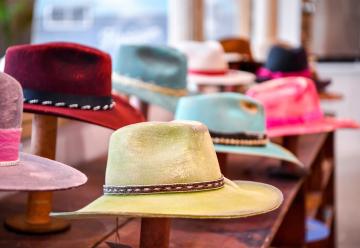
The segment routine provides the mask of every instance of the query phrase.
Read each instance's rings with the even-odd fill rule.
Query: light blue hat
[[[172,48],[163,46],[137,45],[122,45],[119,50],[118,55],[114,63],[113,80],[113,88],[118,91],[126,94],[133,95],[146,102],[164,107],[174,113],[179,97],[187,95],[186,84],[187,86],[187,63],[185,55]]]
[[[208,126],[211,135],[217,152],[232,153],[269,157],[288,161],[299,165],[303,165],[294,155],[284,148],[269,141],[266,135],[265,122],[265,115],[263,106],[258,102],[244,95],[236,93],[216,93],[212,94],[184,97],[180,99],[175,115],[175,119],[180,120],[193,120],[201,122]]]

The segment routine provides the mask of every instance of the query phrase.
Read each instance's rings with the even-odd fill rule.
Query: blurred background
[[[122,43],[133,43],[146,42],[156,44],[165,44],[169,41],[181,38],[186,39],[213,39],[218,40],[223,38],[240,36],[249,39],[256,58],[264,59],[269,45],[275,41],[282,41],[294,45],[304,44],[307,49],[321,60],[354,60],[360,58],[360,35],[358,27],[360,20],[360,2],[356,0],[344,0],[340,2],[335,0],[186,0],[182,1],[174,0],[79,0],[75,1],[65,0],[0,0],[0,52],[2,56],[7,46],[29,42],[38,43],[50,41],[73,41],[94,46],[113,54],[116,47]]]
[[[296,46],[303,45],[312,56],[316,68],[321,76],[333,79],[329,90],[341,94],[344,98],[340,101],[322,101],[324,109],[335,113],[340,116],[350,116],[360,122],[359,98],[360,90],[359,80],[360,76],[360,0],[175,0],[4,0],[0,0],[0,57],[4,55],[7,47],[14,44],[33,43],[41,43],[51,41],[72,41],[96,47],[114,55],[119,45],[125,43],[139,43],[166,44],[182,40],[218,40],[229,37],[241,37],[250,41],[253,56],[259,61],[265,61],[269,47],[275,43],[281,42]],[[360,240],[358,233],[360,226],[360,215],[357,204],[360,200],[360,188],[357,182],[360,169],[357,161],[360,161],[359,145],[360,137],[359,132],[341,131],[337,134],[337,182],[339,215],[338,220],[339,247],[358,247]],[[79,164],[78,158],[91,160],[107,152],[107,141],[111,132],[102,128],[71,121],[69,125],[63,126],[59,131],[57,160],[73,164]],[[30,134],[30,117],[24,116],[24,133]],[[95,138],[98,145],[95,150],[86,139]]]

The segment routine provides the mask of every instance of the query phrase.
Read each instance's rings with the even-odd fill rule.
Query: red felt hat
[[[27,45],[13,46],[7,49],[6,53],[5,66],[4,72],[12,76],[19,81],[23,88],[24,94],[24,111],[26,112],[59,116],[87,122],[116,130],[123,126],[134,123],[144,121],[144,117],[124,100],[117,96],[112,94],[111,75],[111,59],[108,54],[93,48],[73,43],[58,42],[35,45]]]

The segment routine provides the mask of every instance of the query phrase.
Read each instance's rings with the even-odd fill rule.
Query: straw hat
[[[79,218],[95,216],[123,216],[156,217],[207,218],[233,218],[249,216],[264,213],[276,209],[282,202],[282,194],[277,188],[265,184],[246,181],[230,181],[222,176],[210,135],[206,126],[198,122],[146,122],[123,127],[111,135],[105,180],[104,195],[78,211],[63,213],[53,213],[52,216]]]

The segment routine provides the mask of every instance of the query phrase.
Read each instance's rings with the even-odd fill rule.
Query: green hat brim
[[[278,189],[270,185],[246,181],[231,181],[225,178],[225,185],[220,189],[196,192],[147,194],[141,195],[104,195],[94,201],[85,207],[79,210],[74,212],[52,213],[51,216],[80,219],[84,218],[104,216],[150,217],[189,218],[201,219],[222,218],[235,218],[246,217],[271,211],[279,207],[283,200],[283,195]]]
[[[268,142],[266,146],[244,146],[224,145],[214,144],[215,149],[217,152],[230,153],[246,155],[261,156],[277,159],[284,160],[293,163],[302,167],[303,167],[303,165],[292,153],[280,146],[271,142]]]

